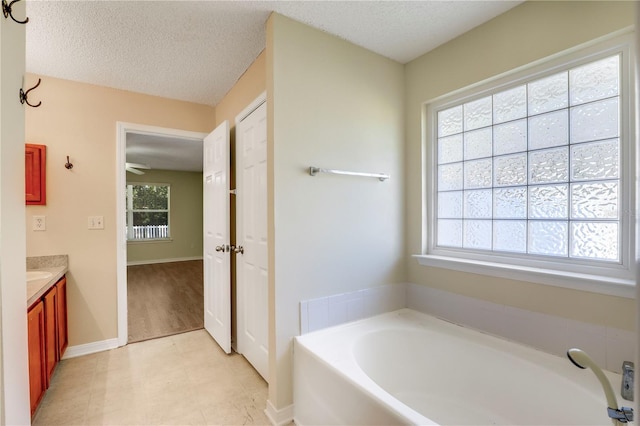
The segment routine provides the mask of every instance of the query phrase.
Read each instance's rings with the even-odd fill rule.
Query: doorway
[[[118,345],[123,346],[129,342],[166,335],[174,330],[193,327],[195,313],[186,308],[187,317],[180,319],[173,315],[165,316],[166,328],[160,327],[162,313],[167,310],[163,303],[175,303],[175,295],[165,294],[156,302],[151,304],[155,313],[149,311],[132,317],[144,323],[135,328],[146,333],[129,336],[129,289],[128,265],[132,266],[132,279],[145,277],[139,292],[143,296],[156,295],[165,290],[174,291],[181,281],[180,275],[188,276],[197,281],[202,273],[202,240],[183,242],[180,253],[191,250],[187,255],[177,254],[168,248],[178,240],[178,235],[171,228],[178,224],[171,221],[172,215],[170,210],[166,213],[168,230],[155,223],[151,223],[146,231],[138,231],[138,239],[135,243],[136,259],[131,259],[128,246],[133,226],[127,227],[136,210],[128,200],[127,194],[131,195],[131,190],[127,186],[127,175],[135,175],[137,183],[155,186],[167,185],[170,174],[179,172],[176,165],[182,163],[177,153],[183,154],[187,145],[196,145],[198,154],[194,160],[201,164],[202,141],[207,134],[166,128],[119,122],[117,126],[117,187],[124,189],[117,192],[117,278],[118,322]],[[137,150],[127,152],[127,144],[132,138],[137,139]],[[192,292],[190,296],[184,298],[186,302],[197,297],[197,283],[196,289],[185,287],[185,291]],[[167,168],[171,172],[159,175],[153,171]],[[143,266],[150,272],[155,270],[156,278],[146,275]],[[135,172],[127,171],[127,162],[135,164],[128,164]],[[150,310],[139,303],[132,305]],[[197,172],[201,183],[201,169]],[[147,180],[143,176],[149,176],[149,182],[140,182]],[[197,191],[201,201],[202,191]],[[203,306],[200,299],[199,307]],[[195,222],[203,223],[201,219]]]

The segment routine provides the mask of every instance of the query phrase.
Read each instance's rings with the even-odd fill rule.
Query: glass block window
[[[466,102],[435,111],[436,132],[435,247],[565,258],[585,259],[621,263],[621,101],[621,56],[614,55],[539,78]]]

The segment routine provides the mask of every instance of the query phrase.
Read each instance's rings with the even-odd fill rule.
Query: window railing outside
[[[144,226],[132,226],[127,235],[132,235],[131,239],[136,240],[159,239],[164,239],[169,238],[168,233],[168,225],[148,225]]]

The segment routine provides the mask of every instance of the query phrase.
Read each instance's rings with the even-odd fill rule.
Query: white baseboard
[[[270,421],[274,426],[280,426],[289,424],[293,420],[294,414],[294,404],[290,405],[279,410],[274,407],[270,400],[267,400],[265,414]]]
[[[150,264],[168,263],[173,262],[190,261],[197,260],[201,260],[204,258],[201,256],[197,256],[195,257],[183,257],[179,258],[161,259],[144,260],[134,261],[128,261],[126,266],[132,266]]]
[[[69,346],[66,350],[64,354],[62,359],[67,359],[81,356],[117,348],[119,346],[117,337],[112,339],[109,339],[90,343],[81,345]]]

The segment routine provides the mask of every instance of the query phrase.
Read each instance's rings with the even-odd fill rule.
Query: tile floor
[[[61,361],[57,367],[50,386],[33,419],[33,425],[244,425],[270,424],[264,413],[267,396],[267,384],[240,354],[226,355],[204,330],[191,332],[133,344],[113,350]]]

